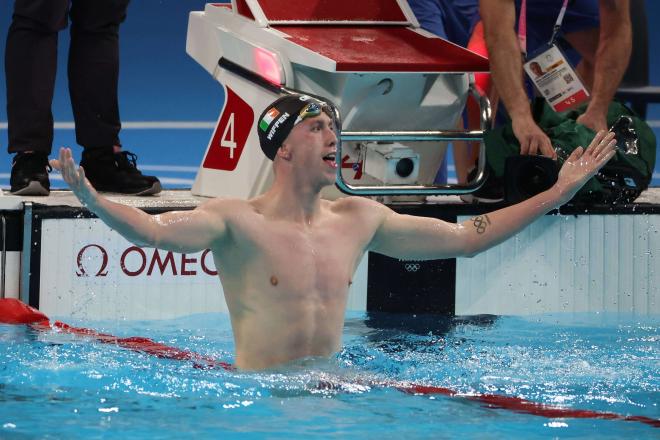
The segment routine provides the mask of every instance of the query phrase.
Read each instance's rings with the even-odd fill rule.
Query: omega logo
[[[108,255],[106,251],[102,246],[95,244],[90,244],[85,246],[78,252],[77,259],[77,264],[78,270],[76,273],[77,277],[89,276],[87,273],[83,264],[83,257],[87,250],[91,248],[96,248],[101,251],[102,258],[102,262],[100,267],[95,276],[97,277],[102,276],[107,276],[108,272],[105,270],[107,266],[108,262]]]
[[[121,270],[126,276],[133,277],[145,274],[149,276],[170,274],[176,276],[194,276],[201,272],[210,276],[216,276],[219,272],[209,265],[207,260],[211,253],[209,249],[205,250],[199,258],[190,256],[186,254],[176,254],[171,251],[165,252],[150,248],[151,254],[137,246],[131,246],[124,250],[120,258],[119,265]],[[98,244],[88,244],[81,248],[77,255],[76,263],[77,267],[76,276],[81,277],[100,277],[108,275],[109,255],[105,248]],[[96,270],[90,266],[94,263],[90,263],[100,251],[101,260],[100,267]]]

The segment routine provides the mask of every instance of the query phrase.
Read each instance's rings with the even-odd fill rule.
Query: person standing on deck
[[[8,128],[8,153],[13,154],[10,182],[12,194],[24,196],[46,196],[51,192],[48,174],[48,157],[51,151],[54,127],[51,108],[54,92],[57,64],[58,34],[71,21],[71,38],[68,56],[69,91],[75,124],[77,142],[84,147],[82,156],[89,178],[100,191],[139,195],[158,194],[161,190],[160,182],[156,176],[143,175],[136,165],[137,155],[122,149],[119,134],[121,127],[117,92],[119,73],[119,29],[126,16],[129,0],[14,0],[12,20],[7,36],[5,58]]]

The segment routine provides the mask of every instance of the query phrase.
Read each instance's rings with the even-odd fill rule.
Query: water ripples
[[[448,318],[354,315],[347,320],[342,350],[331,360],[307,359],[285,371],[248,373],[198,369],[191,362],[166,360],[56,332],[41,333],[22,327],[0,326],[0,401],[3,405],[0,426],[18,433],[27,419],[37,424],[44,411],[52,413],[47,422],[65,425],[83,416],[91,435],[109,427],[129,427],[136,434],[154,424],[166,435],[175,422],[153,416],[172,410],[192,432],[204,433],[219,429],[239,430],[223,413],[242,414],[237,422],[267,433],[268,426],[254,417],[299,419],[296,410],[316,408],[317,423],[339,417],[342,432],[354,432],[358,420],[376,430],[399,411],[421,419],[440,410],[447,414],[460,413],[467,417],[483,417],[483,407],[437,396],[418,398],[398,392],[387,384],[416,383],[450,388],[463,395],[490,393],[518,397],[553,405],[660,417],[657,399],[660,390],[659,331],[653,320],[622,323],[618,318],[581,316],[573,323],[565,317],[518,318],[510,317]],[[126,336],[139,335],[225,361],[231,361],[233,344],[227,316],[204,315],[181,320],[141,323],[95,323],[100,331]],[[534,421],[532,416],[509,416],[546,429],[566,428],[580,422]],[[305,433],[316,432],[312,422],[303,418],[305,424],[297,429]],[[463,434],[473,429],[461,422]]]

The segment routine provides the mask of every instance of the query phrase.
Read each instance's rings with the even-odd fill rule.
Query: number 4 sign
[[[253,125],[254,117],[254,112],[250,105],[229,88],[227,88],[225,107],[214,132],[209,149],[203,163],[203,167],[220,170],[233,171],[237,166]]]

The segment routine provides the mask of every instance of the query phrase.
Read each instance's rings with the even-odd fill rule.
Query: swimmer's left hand
[[[568,202],[586,182],[592,177],[614,156],[615,152],[616,140],[613,133],[601,129],[596,135],[586,150],[582,147],[576,148],[563,165],[559,173],[558,180],[555,186],[559,191],[562,204]]]
[[[86,178],[83,167],[77,168],[70,148],[60,147],[59,159],[50,160],[50,165],[61,172],[64,180],[69,186],[72,191],[83,204],[88,205],[93,201],[97,194],[95,190]]]

